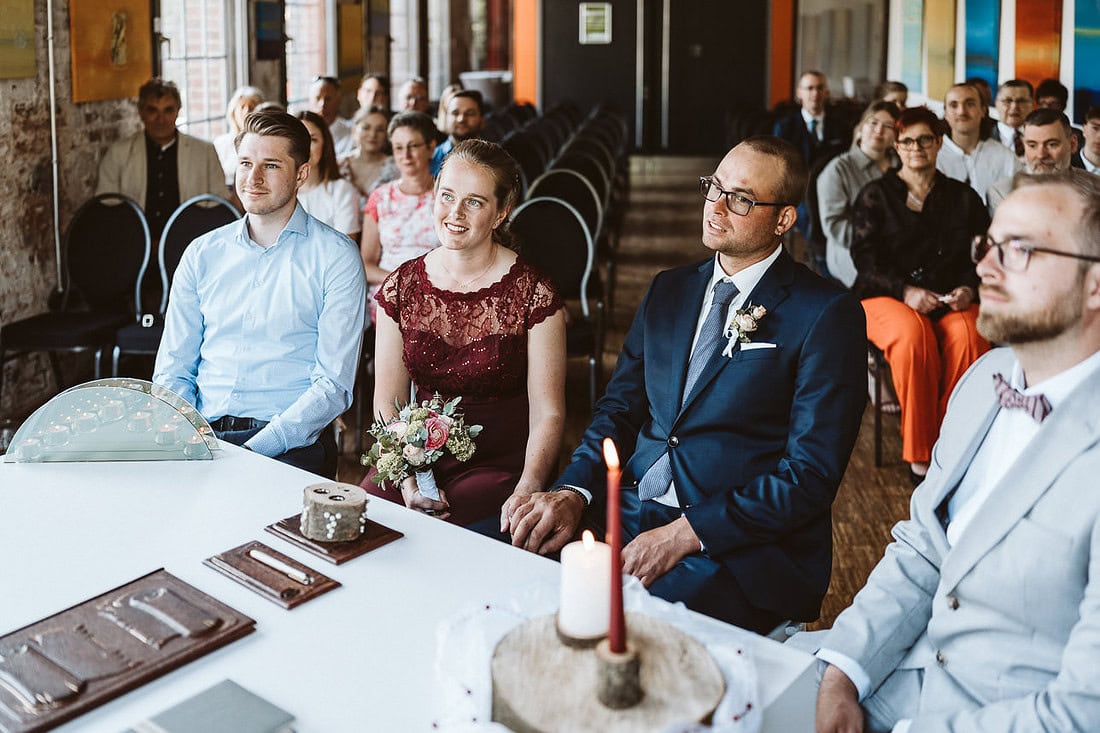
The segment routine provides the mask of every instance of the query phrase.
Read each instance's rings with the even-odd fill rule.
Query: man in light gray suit
[[[1100,421],[1100,180],[1076,170],[1025,177],[997,210],[987,237],[975,243],[974,254],[981,280],[979,329],[991,342],[1009,345],[978,360],[954,390],[926,479],[913,495],[910,518],[894,526],[892,543],[852,604],[825,634],[817,655],[826,662],[817,703],[817,731],[1100,731]]]

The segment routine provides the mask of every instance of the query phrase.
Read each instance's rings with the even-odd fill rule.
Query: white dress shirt
[[[1100,175],[1100,165],[1094,164],[1088,159],[1086,152],[1082,150],[1079,154],[1085,170],[1090,173],[1096,175]]]
[[[1000,409],[959,485],[948,500],[948,523],[946,534],[949,545],[954,546],[1016,460],[1043,427],[1022,409]],[[1025,395],[1043,394],[1049,402],[1053,412],[1079,385],[1100,368],[1100,351],[1076,365],[1040,383],[1025,387],[1023,373],[1018,361],[1014,366],[1008,383]],[[835,666],[848,676],[857,689],[860,702],[872,693],[869,676],[859,663],[846,655],[824,648],[817,652],[818,658]],[[900,720],[893,729],[893,733],[908,733],[910,720]],[[988,388],[995,390],[992,381]]]
[[[807,130],[812,130],[819,143],[824,140],[824,114],[813,116],[802,107],[801,115]],[[816,122],[816,128],[810,123]]]
[[[308,191],[299,190],[298,199],[307,213],[340,232],[349,235],[361,232],[362,228],[358,192],[352,184],[342,178],[324,182]]]
[[[936,168],[947,176],[966,183],[978,193],[986,203],[988,189],[992,183],[1006,177],[1012,176],[1023,167],[1013,151],[994,139],[980,140],[972,153],[968,154],[949,137],[945,137],[936,161]]]
[[[1015,154],[1015,138],[1017,129],[998,120],[997,125],[997,131],[999,142]]]

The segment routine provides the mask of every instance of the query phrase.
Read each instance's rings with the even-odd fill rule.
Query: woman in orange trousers
[[[868,339],[886,355],[901,408],[903,459],[908,462],[915,484],[926,472],[950,392],[967,368],[990,346],[976,330],[978,278],[970,254],[970,239],[986,230],[990,221],[981,198],[967,185],[938,173],[934,165],[942,141],[936,116],[924,107],[904,110],[896,123],[896,149],[903,165],[866,185],[853,205],[854,233],[851,251],[858,274],[852,289],[861,297],[867,318]]]

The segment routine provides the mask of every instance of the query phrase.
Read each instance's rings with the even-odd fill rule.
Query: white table
[[[431,698],[436,624],[484,598],[496,598],[533,582],[558,583],[558,564],[384,501],[371,501],[370,517],[405,534],[404,538],[336,567],[265,533],[264,526],[300,511],[302,489],[318,477],[226,444],[211,461],[56,464],[0,464],[0,635],[117,587],[160,567],[258,621],[255,632],[76,719],[60,730],[118,732],[228,677],[295,714],[299,733],[429,730],[438,713]],[[251,540],[261,541],[339,581],[343,586],[287,612],[202,564],[203,559]],[[813,657],[729,626],[756,659],[765,714],[764,731],[811,731],[815,689]],[[310,648],[308,630],[360,626],[356,642],[339,648]],[[118,507],[144,503],[149,511],[124,516]],[[62,520],[44,525],[47,515]]]

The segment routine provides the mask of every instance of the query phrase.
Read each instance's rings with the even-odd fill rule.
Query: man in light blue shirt
[[[235,143],[239,160],[234,188],[247,214],[239,221],[199,237],[185,251],[173,281],[163,337],[156,360],[154,381],[182,395],[209,420],[220,438],[309,471],[335,478],[337,453],[331,430],[325,428],[350,405],[362,337],[366,284],[358,251],[348,238],[305,213],[295,196],[309,173],[309,135],[301,122],[281,111],[250,114]]]

